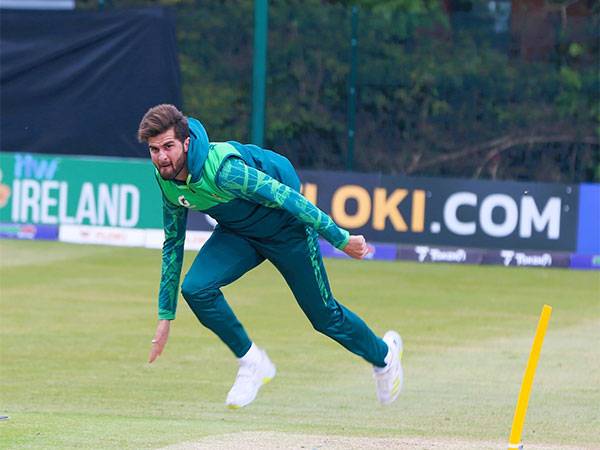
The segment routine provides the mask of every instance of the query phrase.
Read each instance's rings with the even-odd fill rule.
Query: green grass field
[[[164,354],[151,367],[146,362],[156,323],[156,294],[160,270],[160,251],[38,242],[0,241],[0,283],[1,307],[0,414],[11,418],[0,422],[0,448],[158,448],[184,442],[200,442],[207,437],[244,432],[261,432],[354,437],[416,438],[424,443],[419,448],[445,448],[426,444],[445,439],[502,444],[488,448],[506,448],[516,400],[542,304],[547,303],[554,308],[537,371],[523,435],[524,442],[547,448],[600,448],[600,273],[559,270],[326,260],[335,297],[364,318],[378,334],[392,327],[400,331],[405,341],[405,388],[399,400],[390,407],[380,407],[376,400],[370,366],[312,329],[279,275],[268,263],[260,266],[224,291],[254,341],[265,347],[278,367],[278,376],[262,390],[255,402],[245,409],[231,412],[224,407],[224,398],[236,374],[236,364],[228,349],[195,320],[183,299]],[[186,267],[196,254],[187,252]]]

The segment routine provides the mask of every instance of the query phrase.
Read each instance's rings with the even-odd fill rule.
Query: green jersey
[[[164,179],[155,171],[157,181],[163,193],[163,212],[165,239],[163,247],[161,281],[159,295],[159,319],[173,319],[175,315],[182,263],[188,209],[204,212],[214,218],[219,225],[248,238],[266,240],[278,234],[283,228],[299,222],[312,227],[336,248],[344,248],[349,239],[349,233],[336,225],[330,217],[315,206],[299,193],[300,183],[292,164],[285,157],[253,145],[243,145],[233,141],[221,143],[209,143],[207,135],[199,121],[189,117],[190,135],[187,162],[189,174],[185,182]]]

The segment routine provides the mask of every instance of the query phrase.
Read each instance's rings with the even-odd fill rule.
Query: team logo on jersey
[[[187,208],[189,208],[192,206],[183,195],[182,195],[178,197],[178,203]]]

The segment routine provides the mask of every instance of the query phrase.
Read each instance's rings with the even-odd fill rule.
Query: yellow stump
[[[521,437],[531,390],[536,369],[544,338],[553,307],[544,304],[538,324],[533,342],[529,358],[524,375],[515,411],[509,441],[509,450],[522,449]]]

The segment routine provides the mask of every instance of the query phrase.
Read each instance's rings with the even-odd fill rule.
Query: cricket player
[[[268,258],[284,277],[299,305],[315,329],[333,339],[350,351],[373,365],[378,400],[385,405],[396,399],[402,387],[403,375],[401,363],[402,341],[398,333],[389,330],[381,339],[375,335],[362,319],[338,302],[331,292],[318,244],[318,234],[353,258],[362,259],[368,251],[364,237],[351,235],[299,193],[300,181],[291,163],[283,155],[252,145],[243,145],[235,141],[209,142],[205,129],[198,120],[184,116],[175,106],[163,104],[151,108],[142,118],[138,132],[139,141],[147,143],[162,196],[165,239],[162,252],[162,267],[158,303],[158,324],[149,358],[151,363],[162,353],[168,338],[171,320],[175,318],[183,254],[188,209],[207,213],[219,223],[196,257],[181,286],[182,295],[200,322],[216,334],[238,358],[239,370],[235,381],[226,398],[226,405],[232,409],[244,407],[254,400],[261,386],[275,376],[276,369],[264,350],[252,341],[224,298],[220,288],[233,282]]]

